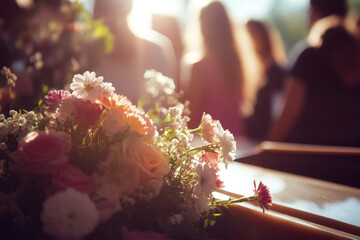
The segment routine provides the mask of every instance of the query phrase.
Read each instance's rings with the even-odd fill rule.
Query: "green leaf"
[[[43,84],[42,85],[42,92],[43,94],[47,94],[49,91],[49,87],[47,85]]]
[[[209,219],[205,219],[204,222],[204,228],[206,229],[209,225]]]

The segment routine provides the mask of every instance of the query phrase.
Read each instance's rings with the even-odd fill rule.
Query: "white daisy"
[[[195,171],[197,175],[194,179],[195,188],[194,189],[194,195],[199,198],[203,196],[204,196],[208,197],[215,189],[216,191],[216,179],[217,179],[216,175],[215,170],[205,163],[202,163],[198,164],[195,170]]]
[[[87,71],[82,75],[81,74],[77,74],[73,77],[73,81],[70,85],[70,87],[73,91],[73,95],[77,96],[79,98],[92,101],[92,102],[96,100],[100,95],[101,91],[101,84],[103,80],[103,77],[96,77],[96,76],[95,72],[91,72]]]
[[[71,188],[69,188],[64,191],[57,193],[46,200],[43,205],[43,210],[41,217],[43,224],[43,231],[47,234],[59,239],[79,239],[92,232],[95,228],[97,226],[99,215],[94,202],[91,201],[88,195],[77,191]]]
[[[226,131],[223,131],[220,137],[220,146],[224,162],[226,167],[228,163],[233,161],[235,159],[236,151],[236,143],[234,139],[234,137],[230,132],[229,130],[224,130]]]
[[[113,83],[107,82],[102,82],[100,86],[101,87],[101,91],[100,96],[103,97],[109,97],[114,93],[115,89],[112,84]]]

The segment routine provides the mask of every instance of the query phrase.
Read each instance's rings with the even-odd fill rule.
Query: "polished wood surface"
[[[259,210],[248,207],[248,206],[237,205],[231,207],[226,217],[226,221],[223,225],[223,230],[221,235],[220,235],[223,240],[261,240],[265,239],[288,240],[288,239],[295,240],[334,240],[357,239],[357,236],[319,225],[281,214],[276,214],[273,212],[264,214]]]
[[[280,214],[322,227],[328,229],[326,232],[334,231],[345,237],[350,237],[350,239],[360,239],[360,189],[311,178],[301,176],[263,168],[241,163],[235,162],[226,168],[221,168],[220,175],[226,186],[218,192],[233,197],[248,196],[253,194],[253,180],[261,181],[269,187],[273,200],[273,205],[269,213],[273,213]]]
[[[237,161],[243,163],[300,175],[324,180],[354,187],[360,188],[360,179],[359,175],[360,163],[360,148],[349,147],[327,146],[299,144],[272,142],[263,142],[258,144],[254,143],[250,147],[248,143],[238,141]]]
[[[281,142],[264,141],[257,145],[258,151],[284,152],[301,153],[323,154],[348,155],[355,155],[360,156],[360,148],[352,147],[335,146],[317,145],[304,144],[300,144]]]

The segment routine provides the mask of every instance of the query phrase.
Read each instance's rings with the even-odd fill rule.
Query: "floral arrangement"
[[[148,80],[147,91],[138,108],[125,97],[116,93],[112,84],[104,81],[93,72],[75,75],[70,86],[72,92],[61,90],[49,91],[44,100],[44,108],[39,112],[19,112],[12,110],[9,119],[2,115],[0,119],[0,189],[0,212],[1,236],[11,239],[27,238],[45,239],[213,239],[212,227],[223,211],[232,203],[247,201],[257,201],[263,209],[268,209],[271,202],[269,190],[264,184],[255,185],[254,196],[220,201],[213,197],[211,193],[224,185],[218,174],[220,164],[228,165],[234,160],[236,147],[233,135],[209,115],[204,114],[198,128],[188,130],[187,104],[180,103],[172,80],[154,71],[148,71],[145,75]],[[202,142],[194,147],[193,140],[197,135]],[[149,103],[155,103],[145,114],[144,110]],[[163,105],[171,105],[167,109]]]

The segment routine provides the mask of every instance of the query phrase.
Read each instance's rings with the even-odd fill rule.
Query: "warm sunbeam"
[[[135,33],[139,33],[151,27],[151,13],[158,13],[166,15],[175,15],[179,5],[180,7],[179,1],[175,0],[133,0],[133,7],[128,20],[131,28]]]

